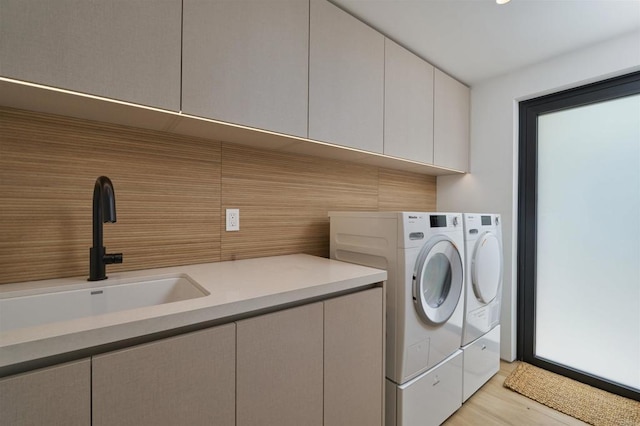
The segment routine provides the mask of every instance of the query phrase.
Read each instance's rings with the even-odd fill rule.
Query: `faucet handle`
[[[107,264],[119,264],[123,263],[123,254],[121,253],[115,253],[113,254],[105,254],[103,258],[104,263]]]

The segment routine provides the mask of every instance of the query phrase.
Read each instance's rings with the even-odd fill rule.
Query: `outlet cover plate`
[[[239,220],[240,222],[239,213],[239,209],[226,209],[226,231],[239,231],[240,227]]]

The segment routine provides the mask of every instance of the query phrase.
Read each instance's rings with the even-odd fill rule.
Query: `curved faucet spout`
[[[116,223],[116,217],[115,194],[111,180],[105,176],[99,176],[95,182],[93,196],[93,246],[90,250],[90,274],[89,281],[103,280],[107,278],[106,273],[106,264],[117,263],[122,263],[122,254],[107,254],[103,242],[103,223]]]
[[[102,213],[102,221],[104,224],[108,222],[113,223],[117,222],[116,218],[115,195],[112,182],[107,176],[99,176],[96,181],[94,187],[93,204],[94,212],[101,207]]]
[[[116,223],[116,217],[115,194],[111,180],[105,176],[101,176],[96,179],[93,194],[93,247],[103,247],[103,224],[108,222],[112,223]]]

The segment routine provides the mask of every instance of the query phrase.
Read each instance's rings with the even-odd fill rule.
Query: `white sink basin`
[[[152,277],[127,281],[118,281],[116,285],[105,282],[103,286],[97,287],[93,286],[79,289],[54,291],[32,295],[0,299],[0,332],[109,313],[186,300],[210,295],[206,291],[185,274],[179,274],[174,276]]]

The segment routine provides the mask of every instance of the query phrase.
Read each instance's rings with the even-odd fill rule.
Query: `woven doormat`
[[[505,380],[504,386],[538,402],[583,421],[596,426],[640,426],[640,402],[625,398],[590,386],[525,363],[520,363],[516,368]]]

